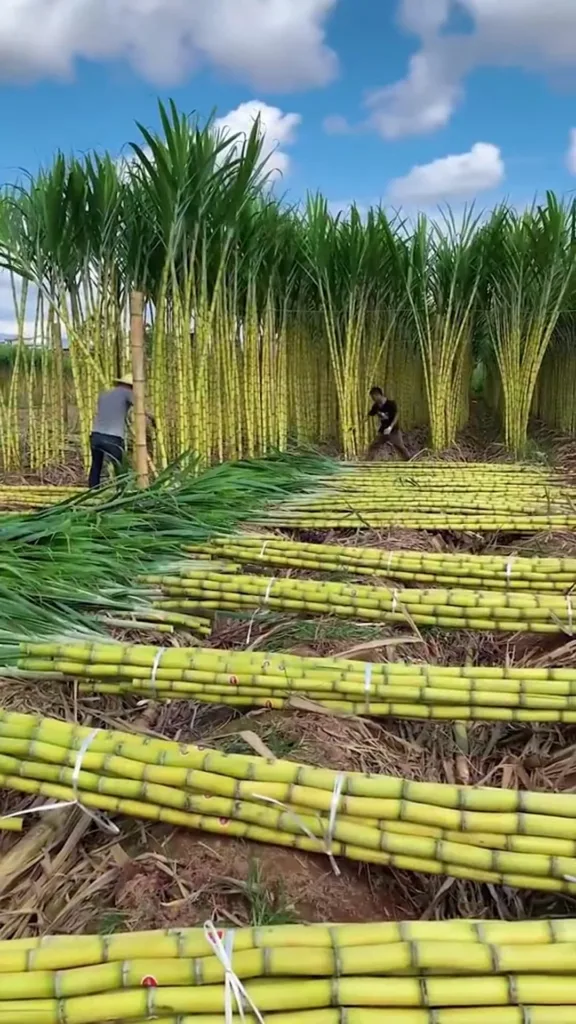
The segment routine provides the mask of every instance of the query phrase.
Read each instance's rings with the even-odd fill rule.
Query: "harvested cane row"
[[[449,461],[445,459],[415,461],[405,464],[397,461],[383,462],[364,461],[348,462],[343,467],[343,471],[352,476],[363,472],[393,474],[407,472],[427,475],[447,473],[452,477],[455,473],[495,479],[501,476],[507,479],[518,479],[532,476],[548,480],[560,479],[559,473],[545,465],[537,465],[533,462],[511,461]]]
[[[469,506],[456,510],[448,508],[445,502],[440,498],[438,507],[410,510],[402,500],[396,508],[392,508],[381,496],[375,498],[373,509],[358,509],[353,501],[347,508],[328,510],[317,510],[303,503],[299,506],[273,508],[257,520],[259,526],[296,530],[351,530],[397,528],[401,529],[464,532],[490,532],[521,533],[558,532],[576,528],[576,514],[537,514],[532,512],[518,513],[517,506],[508,511],[503,509],[495,511]]]
[[[291,614],[322,615],[375,622],[476,630],[571,634],[576,623],[576,601],[571,594],[516,592],[501,593],[487,590],[393,588],[306,579],[265,577],[210,570],[185,563],[168,574],[141,576],[141,582],[158,590],[151,606],[164,612],[211,616],[218,613],[273,611]]]
[[[513,488],[532,491],[536,488],[546,488],[549,493],[558,493],[569,490],[574,483],[574,476],[544,466],[540,467],[530,463],[522,463],[425,461],[404,463],[392,461],[346,463],[341,465],[337,480],[331,480],[328,476],[318,477],[323,488],[334,487],[337,491],[358,490],[359,484],[376,485],[398,482],[412,485],[424,483],[426,487],[445,488],[454,484],[459,487],[473,487],[487,492]]]
[[[304,707],[303,700],[338,713],[418,719],[448,720],[457,719],[495,721],[576,723],[576,669],[550,669],[466,667],[401,663],[376,664],[339,659],[317,658],[271,653],[226,652],[213,649],[172,649],[114,644],[93,644],[77,642],[68,644],[26,643],[11,658],[17,670],[39,681],[78,680],[80,693],[117,694],[161,700],[183,699],[241,707]]]
[[[488,1011],[493,1024],[549,1024],[550,1020],[566,1024],[576,1019],[576,924],[575,920],[511,923],[492,921],[408,922],[396,924],[284,926],[218,931],[210,921],[201,929],[94,936],[62,936],[0,943],[0,1020],[33,1024],[89,1024],[151,1020],[175,1023],[220,1024],[238,1011],[263,1024],[343,1024],[482,1024]]]
[[[468,787],[410,781],[395,777],[336,772],[287,761],[233,755],[125,733],[84,728],[53,720],[0,712],[0,787],[30,796],[77,803],[90,812],[123,815],[223,835],[235,836],[327,855],[336,872],[338,858],[487,883],[576,895],[576,795]]]
[[[186,549],[191,553],[205,557],[230,559],[243,565],[260,565],[289,569],[371,576],[408,583],[458,587],[530,590],[568,592],[576,583],[576,558],[528,557],[480,554],[400,550],[307,543],[285,539],[272,535],[240,534],[229,538],[214,539],[207,546]]]
[[[290,528],[373,528],[391,526],[419,529],[532,531],[566,529],[576,525],[576,488],[548,472],[522,467],[501,469],[498,465],[448,464],[386,464],[350,467],[330,479],[321,479],[320,490],[291,499],[273,507],[261,519],[261,523]]]
[[[0,486],[0,509],[11,509],[24,508],[36,509],[55,505],[83,494],[85,489],[77,487],[52,485],[32,485],[11,486],[5,485]]]

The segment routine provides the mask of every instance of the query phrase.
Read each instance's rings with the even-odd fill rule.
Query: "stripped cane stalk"
[[[142,292],[133,291],[130,300],[130,324],[133,376],[134,404],[134,451],[136,467],[136,478],[139,487],[148,487],[148,480],[147,425],[145,386],[144,327],[144,296]]]

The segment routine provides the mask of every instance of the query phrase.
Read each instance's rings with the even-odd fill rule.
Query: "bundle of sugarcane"
[[[299,542],[272,535],[256,535],[246,533],[213,540],[205,547],[192,547],[186,550],[203,557],[228,558],[245,565],[264,565],[282,568],[373,576],[405,582],[433,584],[441,586],[568,592],[576,584],[576,558],[528,557],[480,554],[382,549]]]
[[[576,608],[571,595],[455,589],[398,589],[311,579],[263,577],[205,570],[183,565],[171,575],[142,577],[142,581],[157,588],[163,595],[152,602],[152,606],[161,610],[203,614],[269,611],[309,615],[332,615],[342,618],[391,623],[412,623],[418,626],[433,626],[476,630],[548,633],[572,632],[576,617]]]
[[[287,761],[240,756],[132,734],[84,728],[49,719],[0,711],[0,788],[49,799],[76,803],[92,813],[116,814],[326,854],[337,872],[336,856],[362,862],[515,887],[576,894],[576,795],[459,786],[411,781],[397,777],[337,772]]]
[[[573,474],[532,463],[512,462],[504,463],[492,462],[434,461],[403,462],[394,461],[358,462],[345,464],[341,467],[342,487],[354,488],[358,480],[374,484],[397,480],[413,484],[422,480],[428,486],[442,487],[451,486],[452,482],[461,487],[474,486],[488,491],[511,487],[532,489],[536,487],[559,488],[570,487],[573,482]],[[327,477],[319,477],[322,486],[329,487],[333,482]]]
[[[374,664],[336,658],[317,658],[275,653],[221,651],[213,649],[165,649],[151,646],[77,643],[23,643],[5,659],[5,664],[16,664],[18,672],[37,679],[81,681],[79,688],[82,693],[114,693],[158,699],[185,699],[243,707],[304,707],[303,700],[338,713],[409,718],[490,720],[497,721],[576,722],[576,669],[464,667],[404,663]]]
[[[482,1024],[488,1011],[494,1024],[546,1024],[576,1020],[576,922],[568,919],[536,922],[463,921],[382,923],[354,925],[298,925],[241,929],[219,929],[210,921],[201,928],[95,936],[63,936],[0,942],[0,1019],[35,1024],[118,1022],[152,1020],[174,1024],[218,1024],[238,1013],[277,1024],[341,1024],[342,1017],[356,1024]]]
[[[351,530],[392,528],[449,531],[528,533],[569,530],[576,528],[576,515],[570,511],[544,513],[540,510],[519,510],[517,503],[508,507],[500,506],[490,509],[483,505],[468,502],[460,506],[452,505],[441,497],[435,504],[432,499],[423,499],[421,507],[413,507],[400,496],[394,506],[380,494],[368,508],[355,499],[345,502],[338,502],[334,507],[322,509],[307,503],[276,506],[258,519],[259,525],[286,529],[325,530]]]
[[[396,475],[405,476],[417,476],[449,479],[458,478],[496,482],[501,479],[519,483],[526,481],[559,482],[569,478],[569,474],[551,467],[530,462],[467,462],[460,460],[452,462],[446,459],[424,459],[414,462],[405,463],[394,461],[361,462],[347,463],[342,469],[350,479],[359,476],[376,476],[382,474],[387,477]]]
[[[500,474],[497,467],[488,470],[484,465],[449,464],[433,466],[390,463],[364,467],[352,467],[333,478],[320,481],[320,489],[304,496],[286,501],[270,509],[261,521],[279,526],[297,528],[373,528],[387,526],[433,529],[526,531],[569,528],[576,525],[575,501],[576,489],[548,473],[523,467],[509,467]]]
[[[352,508],[343,512],[317,514],[311,513],[304,506],[298,510],[283,511],[282,507],[276,508],[258,520],[259,525],[294,530],[330,530],[399,529],[459,532],[520,533],[558,532],[576,529],[576,515],[518,515],[505,512],[485,514],[463,510],[457,513],[439,511],[433,512],[422,510],[412,514],[405,511],[405,505],[399,511],[356,511]]]
[[[20,508],[42,508],[55,505],[84,493],[84,488],[68,486],[48,485],[31,485],[11,486],[4,485],[0,486],[0,507],[13,509]]]
[[[461,488],[446,481],[443,487],[428,486],[427,482],[390,481],[391,494],[386,494],[386,505],[390,504],[393,509],[402,503],[414,509],[445,508],[457,510],[461,508],[476,507],[488,510],[511,510],[516,509],[520,512],[546,513],[550,510],[560,512],[573,511],[572,492],[544,488],[504,487],[499,491],[467,486]],[[313,510],[348,510],[351,500],[355,506],[372,508],[379,499],[382,505],[382,491],[388,485],[383,481],[373,482],[369,485],[359,481],[355,482],[353,487],[334,486],[317,491],[300,500],[286,503],[297,508],[304,505]]]

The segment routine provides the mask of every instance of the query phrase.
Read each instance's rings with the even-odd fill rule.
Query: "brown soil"
[[[339,865],[340,876],[334,873],[327,859],[300,852],[267,847],[233,839],[209,837],[200,840],[184,832],[166,838],[162,846],[162,857],[167,860],[172,877],[167,873],[164,860],[159,862],[154,854],[132,863],[121,877],[115,894],[116,906],[125,913],[131,928],[157,927],[159,916],[164,927],[180,926],[212,917],[218,920],[228,920],[240,925],[248,923],[258,897],[247,881],[256,870],[258,888],[266,905],[266,915],[281,921],[299,920],[313,922],[329,921],[356,922],[394,918],[400,909],[402,918],[414,916],[408,898],[404,908],[399,908],[391,877],[344,863]]]

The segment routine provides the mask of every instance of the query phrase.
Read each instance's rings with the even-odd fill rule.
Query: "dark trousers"
[[[381,449],[388,444],[392,445],[407,462],[411,457],[405,446],[401,430],[399,428],[394,430],[389,434],[378,433],[368,449],[366,457],[370,461],[374,460]]]
[[[117,475],[121,470],[125,447],[123,438],[117,436],[98,433],[92,433],[90,438],[91,454],[91,465],[88,484],[89,488],[94,488],[100,485],[102,472],[105,458],[109,458],[112,463],[114,471]]]

